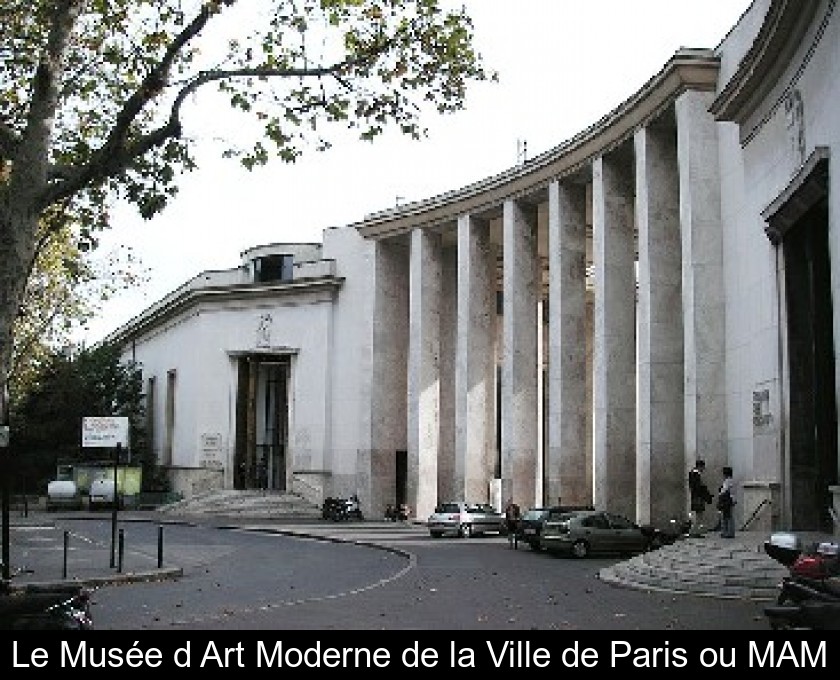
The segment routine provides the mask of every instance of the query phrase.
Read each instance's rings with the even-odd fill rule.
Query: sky
[[[124,247],[139,259],[147,281],[107,302],[78,338],[94,343],[202,271],[235,268],[243,250],[268,243],[321,242],[323,229],[357,223],[370,213],[390,208],[400,202],[428,198],[499,173],[516,164],[524,144],[528,159],[556,146],[596,122],[643,86],[679,48],[715,48],[751,3],[746,0],[462,0],[475,24],[475,44],[487,67],[498,72],[499,82],[475,84],[468,93],[464,111],[422,120],[430,134],[419,142],[392,132],[369,143],[344,134],[327,152],[311,151],[292,165],[277,161],[249,172],[232,159],[221,159],[221,141],[236,142],[237,126],[217,107],[195,105],[185,112],[185,130],[195,140],[199,169],[181,177],[179,195],[161,214],[146,222],[129,206],[119,205],[112,213],[113,228],[101,236],[100,250],[103,255]]]

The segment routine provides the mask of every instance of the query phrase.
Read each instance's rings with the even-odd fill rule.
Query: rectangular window
[[[166,400],[165,409],[165,432],[162,464],[168,466],[173,465],[173,450],[175,419],[175,403],[176,371],[171,369],[167,374]]]
[[[156,378],[153,376],[147,379],[147,386],[145,398],[146,403],[145,405],[146,411],[145,415],[146,425],[146,438],[148,450],[154,453],[154,458],[160,463],[158,459],[159,451],[156,446],[155,437],[155,430],[154,426],[155,422],[156,383]]]
[[[272,255],[261,257],[254,261],[255,282],[269,282],[276,281],[285,282],[293,280],[293,256],[288,254]]]

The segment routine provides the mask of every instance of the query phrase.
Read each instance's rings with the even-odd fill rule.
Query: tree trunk
[[[6,394],[9,378],[12,368],[12,331],[14,322],[18,315],[23,294],[34,257],[35,247],[35,237],[38,221],[37,214],[29,210],[16,210],[15,199],[7,194],[5,204],[0,209],[0,250],[3,254],[2,266],[0,266],[0,395]],[[0,409],[0,424],[5,424],[5,413]]]

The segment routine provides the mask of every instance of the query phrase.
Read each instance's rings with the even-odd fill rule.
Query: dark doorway
[[[285,491],[287,486],[288,407],[288,393],[290,366],[289,358],[285,356],[252,355],[239,358],[236,403],[235,449],[234,458],[234,486],[238,489],[267,489]]]
[[[835,371],[830,262],[828,244],[828,214],[827,197],[821,197],[784,233],[783,248],[784,253],[789,371],[789,473],[792,528],[796,530],[831,530],[831,518],[828,510],[832,502],[828,486],[837,484],[837,413],[835,395]]]
[[[407,503],[407,478],[408,464],[407,451],[403,450],[397,450],[395,463],[396,485],[395,502],[397,508]]]

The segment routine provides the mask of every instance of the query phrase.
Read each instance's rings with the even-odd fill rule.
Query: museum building
[[[437,196],[371,214],[359,223],[324,230],[322,243],[260,245],[243,252],[239,268],[201,273],[108,336],[143,368],[150,443],[176,489],[187,497],[211,489],[270,489],[300,495],[319,505],[326,496],[357,494],[367,517],[382,516],[386,506],[405,502],[422,519],[440,500],[465,499],[500,505],[510,497],[524,507],[551,504],[590,504],[646,522],[687,513],[687,473],[697,458],[705,459],[710,485],[718,485],[721,466],[731,465],[742,494],[735,520],[756,529],[830,529],[840,513],[836,348],[840,293],[840,173],[831,172],[834,152],[840,151],[840,27],[834,0],[756,0],[715,49],[681,49],[631,97],[578,135],[497,175]]]

